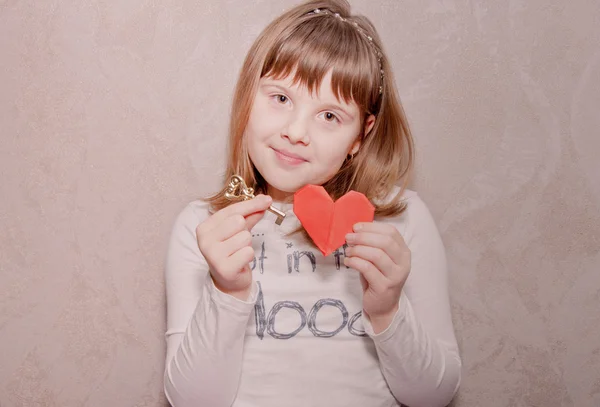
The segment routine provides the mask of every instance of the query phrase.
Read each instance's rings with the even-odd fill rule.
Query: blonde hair
[[[229,132],[228,159],[224,183],[234,174],[240,175],[249,186],[254,186],[256,193],[266,193],[268,185],[251,161],[243,135],[248,122],[260,79],[266,76],[278,79],[287,77],[291,72],[296,72],[293,81],[307,87],[311,93],[320,86],[323,78],[332,67],[331,87],[338,100],[342,97],[346,103],[354,100],[362,114],[361,125],[361,146],[355,156],[344,163],[336,175],[322,186],[335,201],[351,190],[361,192],[374,204],[376,216],[397,216],[406,209],[400,198],[409,182],[414,160],[414,144],[405,114],[396,91],[393,74],[379,37],[372,23],[364,16],[350,14],[350,4],[345,0],[309,0],[293,8],[274,20],[263,30],[250,49],[243,63],[234,94]],[[231,204],[222,191],[206,199],[214,212]],[[370,132],[363,135],[365,120],[370,113],[377,117]],[[310,12],[318,8],[338,14],[347,21]],[[398,181],[402,182],[399,193],[389,199],[390,193]],[[371,38],[372,43],[354,27],[355,22]],[[381,51],[382,76],[374,45]],[[378,91],[383,85],[383,93]]]

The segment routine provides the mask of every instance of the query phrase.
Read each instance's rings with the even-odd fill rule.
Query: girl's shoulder
[[[408,206],[412,205],[416,202],[420,201],[422,202],[417,192],[414,190],[407,188],[406,187],[400,196],[399,202],[404,203]],[[385,199],[383,199],[381,203],[385,204],[389,203],[398,196],[402,188],[396,185],[395,185],[389,193]]]
[[[401,196],[401,200],[408,200],[412,198],[419,198],[418,193],[414,190],[406,188],[403,192]],[[394,196],[398,194],[401,188],[398,186],[394,186],[394,188],[392,192],[392,196]]]
[[[188,210],[201,215],[210,212],[210,204],[206,201],[202,199],[197,199],[188,203],[184,209],[184,210]]]
[[[179,212],[177,216],[176,223],[180,224],[197,226],[211,215],[209,203],[201,199],[197,199],[190,202],[183,207]]]
[[[420,229],[423,227],[431,227],[435,222],[427,205],[416,190],[406,188],[400,197],[400,202],[407,206],[402,213],[398,215],[380,219],[378,220],[385,222],[395,224],[402,232],[410,234],[416,229]],[[398,195],[401,189],[399,186],[395,186],[386,199],[391,200]]]

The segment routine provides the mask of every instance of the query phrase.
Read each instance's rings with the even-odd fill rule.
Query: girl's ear
[[[365,136],[370,132],[374,125],[375,120],[375,116],[372,114],[370,114],[365,121],[364,133],[363,133]],[[357,137],[357,138],[353,144],[351,149],[350,154],[353,155],[357,153],[360,147],[362,139],[362,137]]]
[[[361,140],[358,136],[352,145],[349,154],[350,155],[354,156],[358,151],[360,147],[361,143]]]
[[[364,135],[366,135],[370,132],[374,125],[375,120],[375,116],[372,114],[370,114],[365,121],[365,124]]]

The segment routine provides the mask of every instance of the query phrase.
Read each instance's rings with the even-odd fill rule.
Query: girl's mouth
[[[298,165],[308,161],[307,160],[300,156],[296,154],[288,152],[284,150],[280,150],[273,148],[275,154],[279,161],[285,164],[292,165]]]

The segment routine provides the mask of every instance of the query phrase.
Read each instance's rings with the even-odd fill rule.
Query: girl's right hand
[[[246,300],[250,294],[253,280],[249,264],[253,259],[255,254],[251,244],[251,230],[264,215],[265,210],[272,204],[272,198],[266,195],[259,195],[252,199],[236,203],[221,209],[197,226],[196,231],[198,246],[209,266],[209,270],[215,286],[221,291],[242,300]]]

